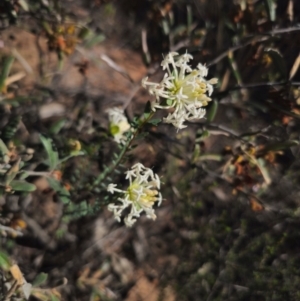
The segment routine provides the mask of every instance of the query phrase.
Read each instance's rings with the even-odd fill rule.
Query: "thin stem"
[[[154,113],[155,112],[151,112],[148,117],[143,120],[139,125],[135,131],[133,132],[132,136],[127,142],[120,153],[119,154],[116,160],[112,163],[110,167],[105,169],[97,178],[94,182],[93,187],[97,186],[98,185],[109,175],[115,170],[120,163],[124,157],[125,154],[128,150],[132,144],[132,143],[141,130],[148,121],[153,117]]]

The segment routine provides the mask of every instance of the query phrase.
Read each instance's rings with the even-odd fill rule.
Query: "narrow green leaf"
[[[23,171],[22,171],[19,176],[19,180],[25,180],[29,175],[27,172]]]
[[[168,23],[166,19],[163,19],[162,22],[162,26],[164,34],[167,35],[170,33],[170,28]]]
[[[43,145],[47,153],[48,157],[48,162],[47,162],[51,170],[54,170],[57,165],[59,161],[58,156],[58,152],[54,150],[53,151],[52,140],[51,138],[48,138],[42,135],[40,135],[40,138]]]
[[[61,183],[53,178],[47,178],[47,180],[49,184],[57,193],[59,197],[62,202],[62,203],[66,205],[70,203],[70,195],[69,191],[66,190],[61,184]]]
[[[218,102],[216,101],[211,101],[211,102],[207,110],[206,117],[208,122],[212,122],[214,119],[216,115],[218,108]]]
[[[153,119],[152,119],[148,121],[148,123],[153,125],[156,126],[161,122],[161,119],[157,118]]]
[[[13,56],[9,56],[4,59],[2,70],[0,74],[0,92],[2,91],[5,86],[5,82],[10,72],[12,65],[14,61],[14,57]]]
[[[197,132],[196,138],[195,142],[198,143],[205,140],[206,138],[210,136],[210,134],[208,130],[201,130]]]
[[[50,127],[49,133],[52,134],[56,135],[57,134],[60,132],[66,123],[66,119],[63,119],[59,120]]]
[[[10,262],[9,257],[5,252],[0,250],[0,268],[4,270],[9,270],[10,266],[11,266]]]
[[[220,161],[222,160],[222,156],[217,154],[206,154],[199,156],[199,157],[197,161]]]
[[[271,21],[274,22],[276,19],[276,2],[278,1],[270,0],[265,0],[265,5],[266,3],[268,15]]]
[[[268,185],[271,184],[272,181],[270,176],[269,173],[268,169],[267,169],[265,160],[262,158],[258,158],[257,161],[258,166],[261,172],[266,184]]]
[[[44,21],[43,20],[42,25],[43,29],[47,32],[47,34],[51,35],[53,34],[53,30],[51,28],[50,24],[48,22]]]
[[[20,169],[20,164],[21,160],[20,158],[10,167],[9,171],[8,169],[6,173],[5,172],[4,179],[5,185],[9,185],[12,180],[16,177]]]
[[[43,272],[41,273],[39,273],[35,278],[33,281],[32,285],[35,287],[37,287],[46,282],[48,277],[48,274],[47,274]]]
[[[22,118],[19,114],[18,116],[11,116],[9,119],[8,123],[7,123],[2,131],[2,137],[5,142],[7,142],[13,138],[18,129],[20,122]]]
[[[82,39],[82,40],[87,38],[92,35],[92,34],[89,28],[85,27],[82,27],[79,32],[78,34],[78,38]]]
[[[105,40],[105,36],[104,34],[100,34],[98,35],[94,35],[86,42],[85,46],[86,48],[90,48],[98,44],[99,44]]]
[[[139,140],[144,138],[150,133],[146,132],[143,132],[139,134],[134,138],[137,140]]]
[[[51,295],[51,301],[60,301],[58,297],[54,295]]]
[[[182,24],[180,25],[178,25],[172,32],[173,36],[179,36],[181,35],[188,30],[188,27],[186,25]]]
[[[23,0],[18,0],[19,5],[23,8],[24,11],[28,12],[29,11],[29,7],[27,1]]]
[[[151,56],[149,52],[145,53],[143,53],[143,60],[146,65],[149,65],[151,62]]]
[[[195,145],[193,153],[191,162],[194,164],[195,163],[196,163],[201,153],[201,149],[199,144],[198,143],[196,144]]]
[[[0,140],[0,155],[6,155],[9,151],[6,146],[6,145],[2,140],[1,138]]]
[[[9,185],[10,185],[13,191],[31,192],[36,190],[36,186],[33,184],[29,183],[25,181],[18,180],[15,180],[11,181]]]

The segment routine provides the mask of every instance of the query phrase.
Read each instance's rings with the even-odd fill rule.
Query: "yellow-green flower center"
[[[112,136],[114,136],[120,132],[120,127],[116,124],[111,123],[109,127],[109,131]]]
[[[188,97],[186,101],[197,98],[195,99],[201,98],[207,91],[207,87],[206,83],[196,80],[193,85],[189,82],[187,78],[186,78],[182,80],[174,80],[173,84],[174,86],[169,90],[170,94],[174,95],[174,96],[179,93],[182,88],[182,94]],[[169,106],[172,103],[168,103]]]
[[[140,184],[136,181],[134,181],[128,188],[126,192],[129,197],[129,198],[134,204],[138,210],[142,208],[141,204],[142,205],[152,207],[155,201],[159,200],[157,199],[158,191],[156,190],[149,189]]]

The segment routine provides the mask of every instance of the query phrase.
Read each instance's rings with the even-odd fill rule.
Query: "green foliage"
[[[14,180],[9,183],[9,186],[10,184],[12,190],[15,191],[27,192],[31,192],[36,190],[36,186],[33,184],[29,183],[25,181],[15,180]]]
[[[218,102],[216,101],[212,101],[208,107],[207,111],[206,118],[208,122],[212,122],[214,120],[217,113],[218,107]]]
[[[6,142],[10,141],[15,135],[21,120],[21,116],[12,116],[9,120],[9,121],[4,128],[1,134],[2,139]]]
[[[10,56],[5,58],[3,63],[3,67],[0,74],[0,91],[1,93],[6,86],[6,84],[5,82],[7,78],[9,75],[12,65],[14,61],[14,57],[12,56]]]
[[[3,237],[2,247],[18,257],[22,252],[21,245],[9,247],[10,242],[23,232],[38,242],[48,235],[52,244],[45,244],[42,250],[26,251],[21,265],[32,264],[29,274],[24,267],[24,278],[28,275],[34,279],[33,286],[16,287],[12,298],[19,298],[21,292],[36,299],[58,301],[60,297],[55,288],[47,289],[59,274],[74,280],[81,272],[81,265],[94,267],[95,257],[101,261],[111,253],[104,249],[110,239],[124,255],[129,250],[132,258],[131,239],[137,232],[140,242],[132,244],[136,253],[145,248],[154,275],[159,275],[159,281],[176,288],[175,295],[179,300],[295,300],[299,300],[299,204],[299,157],[300,101],[297,50],[299,20],[291,0],[286,13],[275,7],[281,3],[275,0],[253,1],[219,1],[215,6],[208,1],[149,1],[126,4],[126,18],[119,12],[122,2],[91,1],[84,6],[99,9],[99,20],[95,20],[92,11],[79,21],[76,11],[69,13],[73,6],[58,0],[4,0],[0,5],[0,20],[4,27],[17,23],[19,28],[27,28],[36,39],[41,65],[34,72],[34,83],[29,72],[26,76],[30,84],[12,80],[18,69],[31,63],[6,47],[11,44],[18,48],[22,43],[11,36],[9,41],[2,41],[6,52],[1,58],[0,85],[1,132],[0,137],[0,224]],[[139,106],[146,102],[138,93],[134,96],[120,95],[124,91],[112,79],[125,77],[129,88],[139,85],[138,71],[131,72],[132,62],[121,69],[116,63],[106,65],[107,61],[98,60],[99,52],[105,50],[112,61],[123,61],[126,55],[118,57],[117,52],[125,45],[143,55],[150,68],[141,72],[157,78],[167,71],[158,67],[161,56],[171,51],[194,54],[193,69],[199,62],[210,67],[209,72],[221,82],[220,93],[216,88],[206,109],[206,120],[187,122],[187,129],[175,130],[168,125],[162,125],[163,118],[175,109],[153,111],[149,100],[143,111]],[[139,161],[157,171],[161,178],[164,207],[150,226],[141,218],[139,228],[131,230],[121,229],[128,246],[123,249],[109,215],[103,213],[108,204],[117,203],[121,194],[108,194],[107,186],[114,183],[121,189],[128,185],[123,173]],[[91,299],[108,298],[103,292],[115,291],[118,299],[125,294],[128,284],[114,262],[113,272],[100,281],[100,290],[92,280],[88,292],[78,289],[72,280],[64,293],[82,296],[88,293]],[[100,236],[104,241],[99,257],[77,254],[63,263],[65,247],[71,255],[75,246],[82,252],[82,244],[88,245],[83,220],[92,220],[100,215],[105,222]],[[121,129],[118,125],[106,126],[104,107],[130,97],[130,103],[122,103],[131,121],[131,129],[124,134],[125,140],[118,144],[110,138]],[[64,82],[64,73],[72,65],[83,84],[68,92],[54,86],[59,74]],[[49,101],[56,102],[62,100],[68,110],[65,116],[52,116],[46,120],[39,115],[39,108]],[[102,97],[112,102],[106,102],[94,97],[94,87],[90,80],[95,69],[105,69],[103,88],[112,89]],[[5,251],[0,251],[0,267],[5,273],[5,285],[13,282],[9,272],[11,258]],[[163,257],[179,260],[170,274],[158,264]],[[117,39],[119,47],[110,53],[110,41],[99,50],[94,47],[108,37]],[[43,187],[33,184],[41,177],[46,178],[50,186]],[[174,100],[161,98],[160,106],[174,106]],[[33,276],[37,269],[48,270],[50,264],[54,271]],[[45,216],[45,220],[36,218],[36,207]],[[104,32],[119,18],[109,36]],[[57,61],[48,66],[53,51]],[[138,33],[142,16],[142,39]],[[123,41],[123,30],[131,35]],[[167,247],[158,249],[162,241]],[[176,77],[173,69],[170,82]],[[37,255],[34,265],[30,260]],[[187,112],[196,109],[188,106]],[[63,230],[59,223],[65,222]],[[107,290],[104,283],[110,283]]]
[[[47,182],[48,181],[51,188],[52,188],[57,192],[58,196],[62,202],[63,204],[68,205],[70,202],[70,193],[63,187],[61,183],[53,178],[52,179],[51,177],[47,178]]]
[[[47,281],[48,277],[48,274],[41,272],[43,273],[38,274],[35,278],[32,284],[34,286],[32,287],[37,287],[43,284]]]
[[[57,166],[59,162],[58,153],[53,144],[53,140],[42,135],[40,135],[40,139],[46,151],[47,155],[48,158],[46,162],[49,166],[50,170],[53,171]]]
[[[8,254],[2,250],[0,250],[0,268],[4,270],[9,270],[9,269],[11,265],[11,264]]]
[[[270,19],[273,23],[276,19],[276,9],[277,5],[275,0],[264,0],[266,7],[267,5],[267,11]]]

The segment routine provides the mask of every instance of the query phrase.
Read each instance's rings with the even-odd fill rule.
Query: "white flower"
[[[194,57],[187,53],[179,56],[177,52],[170,52],[163,60],[161,64],[163,70],[167,71],[160,83],[149,82],[147,77],[142,80],[142,86],[148,90],[150,94],[155,96],[155,101],[151,103],[151,107],[154,112],[157,109],[168,109],[172,108],[173,111],[164,119],[164,122],[173,124],[176,128],[180,129],[185,128],[184,122],[202,118],[205,116],[205,111],[202,107],[206,106],[211,99],[210,97],[213,91],[213,84],[217,83],[216,77],[208,81],[204,78],[208,75],[208,70],[203,64],[198,64],[197,69],[192,69],[187,63]]]
[[[126,132],[130,129],[130,125],[127,120],[126,116],[124,114],[123,110],[117,107],[113,107],[115,108],[110,108],[106,110],[107,115],[108,113],[109,121],[109,131],[112,136],[117,143],[122,143],[124,142],[126,138],[124,134]]]
[[[117,184],[109,184],[107,189],[110,193],[114,194],[116,192],[124,195],[117,200],[122,204],[112,204],[108,205],[108,210],[113,212],[116,219],[120,222],[121,218],[122,211],[126,208],[131,206],[131,209],[128,215],[124,220],[126,226],[131,227],[135,223],[137,219],[143,211],[145,212],[147,217],[155,220],[156,216],[153,207],[156,201],[160,205],[162,201],[162,197],[158,190],[160,189],[160,180],[157,174],[154,174],[150,168],[146,168],[143,164],[138,163],[131,167],[133,168],[126,172],[126,177],[129,181],[129,185],[127,190],[121,190],[116,188]]]

